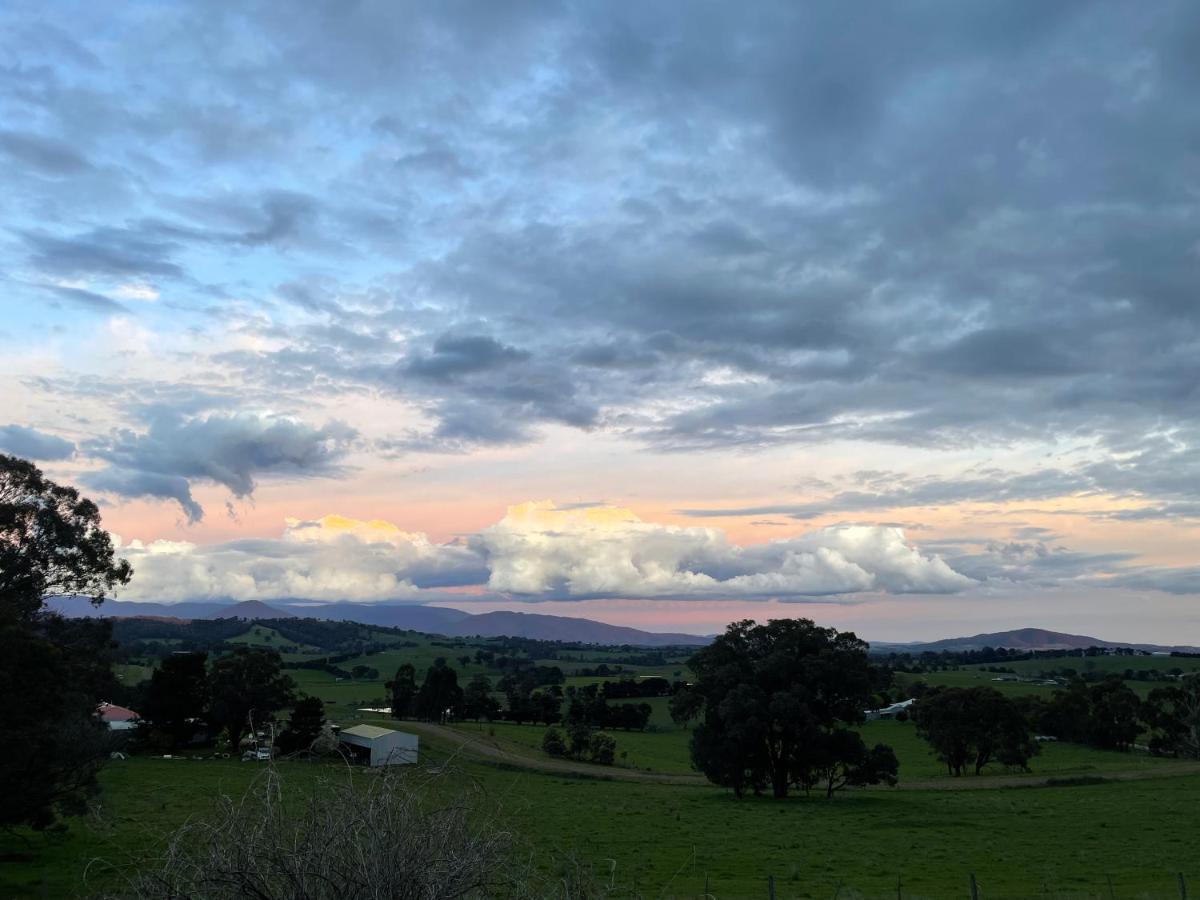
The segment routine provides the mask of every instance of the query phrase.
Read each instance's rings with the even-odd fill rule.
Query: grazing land
[[[765,897],[767,875],[775,875],[778,897],[895,897],[898,879],[904,897],[965,897],[968,877],[974,873],[986,897],[1108,897],[1110,880],[1116,897],[1177,898],[1177,873],[1196,880],[1200,843],[1193,815],[1200,798],[1200,775],[1058,787],[969,790],[868,790],[827,800],[800,796],[782,803],[753,797],[738,802],[727,792],[705,785],[668,785],[552,775],[483,762],[458,753],[454,779],[483,786],[487,797],[549,866],[579,856],[623,889],[617,896],[697,897],[707,888],[715,897]],[[133,847],[153,851],[170,828],[211,809],[217,793],[239,794],[261,770],[251,763],[133,758],[107,767],[96,815],[74,823],[66,835],[24,841],[4,838],[0,893],[9,897],[69,896],[117,887]],[[282,778],[306,781],[346,777],[344,767],[282,762],[277,766]],[[451,746],[426,740],[422,748],[427,764],[447,760]]]

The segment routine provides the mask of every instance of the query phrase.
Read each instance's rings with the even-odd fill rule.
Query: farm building
[[[394,764],[412,764],[417,762],[418,754],[418,738],[414,735],[379,727],[363,724],[341,730],[338,735],[339,745],[356,759],[373,767]]]
[[[111,730],[126,730],[135,727],[140,718],[137,713],[129,709],[106,702],[102,702],[97,711],[99,716]]]
[[[869,721],[883,719],[894,719],[900,713],[909,709],[915,701],[912,698],[907,700],[895,703],[883,708],[871,710],[864,710],[865,718]]]

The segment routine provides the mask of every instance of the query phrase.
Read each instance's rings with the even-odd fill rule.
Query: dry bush
[[[347,770],[346,778],[310,784],[303,796],[295,796],[272,768],[240,800],[222,798],[215,818],[186,824],[171,837],[163,852],[145,862],[116,896],[138,900],[142,898],[298,900],[434,900],[487,897],[588,899],[603,896],[583,867],[565,867],[561,876],[547,876],[536,871],[531,855],[495,817],[484,812],[486,801],[478,788],[459,789],[451,800],[445,772],[432,777],[417,771]]]

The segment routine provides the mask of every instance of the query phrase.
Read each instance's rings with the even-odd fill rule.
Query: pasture
[[[968,875],[975,874],[985,898],[1177,897],[1177,873],[1199,880],[1200,836],[1194,827],[1194,810],[1200,799],[1200,775],[1079,786],[972,790],[871,790],[843,794],[832,800],[798,797],[782,802],[761,798],[738,800],[716,787],[646,784],[541,774],[458,757],[457,770],[441,788],[452,794],[469,784],[483,787],[485,810],[512,824],[526,848],[548,870],[570,859],[587,864],[624,897],[698,897],[706,888],[716,898],[766,897],[766,878],[773,874],[778,898],[965,897]],[[262,769],[252,763],[134,758],[107,766],[95,814],[74,822],[65,834],[47,837],[9,836],[0,839],[0,895],[16,897],[68,897],[116,889],[134,848],[151,854],[173,826],[211,810],[217,794],[239,795]],[[343,766],[282,761],[276,769],[288,782],[316,786],[320,778],[346,778]],[[443,760],[445,748],[424,742],[423,763]]]

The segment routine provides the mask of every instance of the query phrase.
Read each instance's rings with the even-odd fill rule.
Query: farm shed
[[[416,763],[418,755],[418,738],[414,735],[393,730],[364,724],[355,726],[341,730],[338,735],[339,744],[355,758],[372,766]]]

